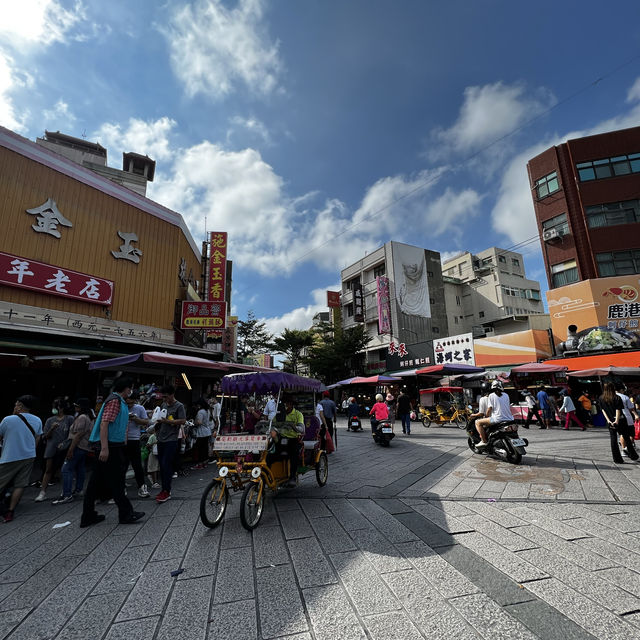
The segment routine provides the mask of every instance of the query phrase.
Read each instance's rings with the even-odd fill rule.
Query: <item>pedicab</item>
[[[425,427],[429,427],[432,423],[439,424],[443,424],[450,423],[455,424],[461,429],[466,428],[466,423],[469,413],[468,409],[464,406],[463,387],[438,387],[436,388],[422,389],[419,391],[420,397],[419,418]]]
[[[201,498],[200,513],[202,524],[213,529],[223,520],[231,492],[242,491],[240,510],[240,520],[245,529],[252,530],[258,525],[264,509],[267,488],[274,493],[290,481],[290,461],[286,448],[290,438],[300,441],[298,475],[314,470],[318,486],[324,486],[328,478],[328,461],[326,449],[326,429],[315,415],[306,415],[302,426],[273,419],[259,421],[253,434],[243,432],[215,436],[214,445],[218,474],[207,486]],[[282,393],[296,394],[296,405],[301,397],[313,401],[305,403],[315,410],[315,394],[325,388],[320,381],[278,371],[230,374],[224,377],[221,383],[223,395],[237,395],[253,394],[260,395],[273,394],[279,407]]]

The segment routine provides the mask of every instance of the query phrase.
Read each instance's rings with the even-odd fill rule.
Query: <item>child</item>
[[[157,480],[158,478],[159,463],[157,453],[157,437],[154,432],[149,438],[147,442],[146,447],[149,453],[147,465],[147,472],[151,480],[152,488],[157,489],[161,487]]]

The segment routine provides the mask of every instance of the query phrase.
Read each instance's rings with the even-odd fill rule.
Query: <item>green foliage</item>
[[[247,357],[253,354],[268,353],[274,350],[273,336],[266,328],[265,323],[257,320],[252,310],[248,310],[246,322],[239,319],[237,329],[237,353],[239,358]]]
[[[363,356],[362,352],[371,339],[367,334],[365,326],[361,325],[345,330],[338,329],[335,333],[331,324],[324,323],[316,329],[317,339],[309,350],[308,362],[312,376],[317,378],[328,384],[351,376],[358,373]]]
[[[274,343],[276,352],[285,356],[286,360],[283,364],[283,370],[297,374],[298,366],[302,361],[302,354],[304,350],[312,345],[314,340],[314,335],[312,331],[308,330],[285,329],[280,336],[275,338]]]

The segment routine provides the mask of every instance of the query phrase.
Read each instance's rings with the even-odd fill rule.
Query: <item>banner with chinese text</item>
[[[474,344],[471,332],[441,339],[434,339],[433,343],[435,364],[446,364],[450,363],[457,364],[463,364],[475,366]]]
[[[226,274],[227,251],[228,237],[227,232],[211,232],[210,237],[209,262],[209,280],[207,294],[207,300],[221,302],[225,302]]]
[[[226,302],[218,302],[182,301],[182,308],[181,329],[194,329],[207,328],[224,329],[226,318]]]
[[[391,317],[389,293],[389,279],[385,276],[380,276],[376,277],[377,291],[378,329],[378,334],[387,334],[391,333]]]
[[[0,284],[35,291],[40,293],[56,295],[106,306],[111,305],[113,300],[114,283],[109,280],[9,254],[0,252]]]
[[[340,292],[334,291],[327,291],[327,306],[330,308],[339,308],[341,304]]]
[[[578,351],[586,352],[640,347],[640,276],[636,274],[586,280],[547,291],[547,299],[554,341],[559,343],[567,339],[568,326],[575,325],[577,329]]]

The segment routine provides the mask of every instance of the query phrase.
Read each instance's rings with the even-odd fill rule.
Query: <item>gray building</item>
[[[526,278],[522,254],[493,247],[476,254],[465,252],[444,262],[442,266],[445,302],[449,319],[450,335],[471,332],[477,337],[484,335],[498,335],[528,329],[549,328],[549,320],[544,311],[539,282]]]
[[[342,326],[347,329],[363,323],[371,340],[363,356],[362,370],[355,373],[373,374],[391,370],[417,368],[433,363],[432,339],[448,335],[449,329],[447,318],[440,256],[438,252],[396,242],[389,242],[341,271],[342,294]],[[383,304],[380,315],[378,305],[378,276],[388,278],[388,304]]]

